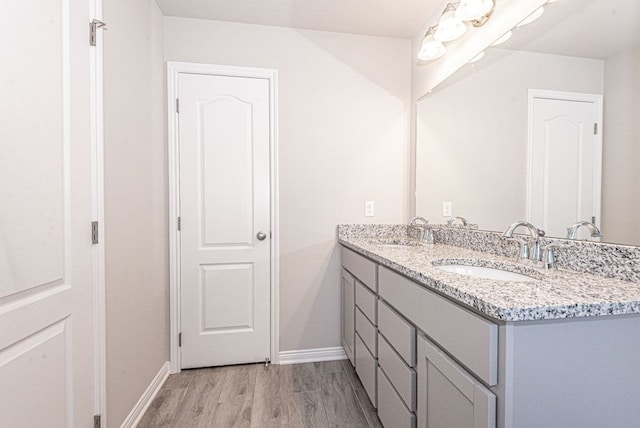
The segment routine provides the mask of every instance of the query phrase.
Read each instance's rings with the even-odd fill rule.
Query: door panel
[[[259,240],[257,236],[261,231],[267,239],[270,234],[270,89],[268,79],[192,74],[179,74],[178,85],[180,103],[179,124],[181,247],[181,292],[182,368],[264,361],[270,354],[270,239]]]
[[[202,217],[204,236],[203,245],[224,246],[253,246],[253,196],[252,169],[253,163],[252,104],[228,95],[223,95],[203,100],[198,100],[198,108],[199,112],[196,125],[201,131],[198,137],[203,160],[203,177],[202,182],[204,203]]]
[[[202,299],[204,306],[203,332],[214,332],[249,331],[254,328],[253,308],[254,292],[253,264],[226,264],[228,265],[202,266],[203,280],[203,294]],[[231,300],[236,305],[228,305]],[[225,295],[225,300],[219,297]]]
[[[583,220],[590,221],[599,213],[600,190],[597,179],[601,166],[596,135],[594,135],[594,124],[599,122],[597,105],[593,102],[582,102],[558,99],[534,98],[532,106],[532,125],[531,168],[530,221],[545,230],[548,236],[566,236],[568,227],[577,221]]]
[[[0,15],[0,49],[7,64],[0,73],[0,98],[0,192],[3,199],[0,208],[0,397],[12,397],[0,401],[0,426],[15,427],[48,426],[65,427],[90,425],[93,419],[93,316],[92,251],[90,235],[91,213],[91,156],[88,25],[89,19],[89,2],[85,0],[27,0],[7,3]]]

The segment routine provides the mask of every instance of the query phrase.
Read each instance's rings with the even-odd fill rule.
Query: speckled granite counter
[[[640,313],[640,284],[626,281],[583,273],[562,270],[550,271],[532,268],[515,262],[513,258],[443,244],[408,246],[396,246],[386,245],[380,240],[382,231],[391,232],[399,240],[404,232],[401,225],[385,230],[380,229],[373,233],[363,233],[340,234],[339,240],[341,244],[442,294],[471,307],[488,316],[505,322],[617,315]],[[436,264],[462,264],[495,267],[514,272],[523,273],[533,277],[530,281],[512,281],[481,279],[443,271],[436,268]],[[394,238],[386,233],[387,240]]]

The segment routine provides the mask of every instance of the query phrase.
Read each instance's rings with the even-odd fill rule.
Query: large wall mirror
[[[567,227],[578,221],[591,221],[602,230],[601,242],[640,245],[640,2],[636,0],[561,0],[545,5],[545,12],[536,22],[515,29],[509,40],[486,50],[481,60],[463,67],[418,102],[416,162],[416,212],[434,223],[444,223],[448,218],[442,210],[450,202],[452,215],[464,217],[484,230],[502,231],[515,220],[528,220],[546,231],[548,236],[567,238]],[[578,239],[594,239],[583,227]]]

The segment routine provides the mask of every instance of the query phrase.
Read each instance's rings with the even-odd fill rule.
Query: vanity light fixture
[[[492,46],[496,46],[501,44],[505,42],[510,39],[513,33],[511,30],[510,30],[490,45]]]
[[[483,25],[490,19],[494,12],[495,8],[496,0],[459,0],[461,1],[447,4],[439,20],[438,24],[429,28],[423,40],[420,50],[417,55],[419,60],[433,60],[441,57],[445,54],[447,50],[443,43],[452,41],[461,37],[468,31],[468,22],[474,27],[479,27]]]
[[[544,12],[544,7],[541,7],[537,9],[531,14],[526,18],[516,25],[516,28],[518,28],[531,23],[541,17]]]
[[[446,47],[439,41],[434,38],[434,35],[436,31],[436,27],[430,27],[424,37],[421,47],[420,51],[418,54],[418,59],[423,60],[432,60],[442,57],[446,52]]]
[[[466,24],[456,16],[456,5],[452,3],[448,3],[440,19],[435,32],[434,37],[437,41],[444,42],[452,41],[457,39],[464,35],[467,30]]]
[[[455,13],[456,17],[462,21],[470,21],[474,27],[481,27],[490,18],[495,8],[495,0],[461,0],[458,5]]]

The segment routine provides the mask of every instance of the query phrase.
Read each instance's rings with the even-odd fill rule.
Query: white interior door
[[[269,79],[181,73],[178,80],[179,107],[180,205],[181,229],[180,235],[181,271],[181,366],[187,368],[265,361],[270,355],[270,188],[269,170],[270,124]]]
[[[601,96],[547,92],[530,98],[530,108],[529,193],[529,221],[545,230],[548,236],[565,237],[569,226],[577,221],[584,220],[599,224],[600,208],[601,147],[597,124],[601,124]]]
[[[91,229],[91,159],[88,24],[89,20],[89,0],[24,0],[4,3],[0,15],[0,48],[4,65],[0,73],[0,190],[3,199],[0,205],[0,427],[85,427],[93,424],[93,303]]]

